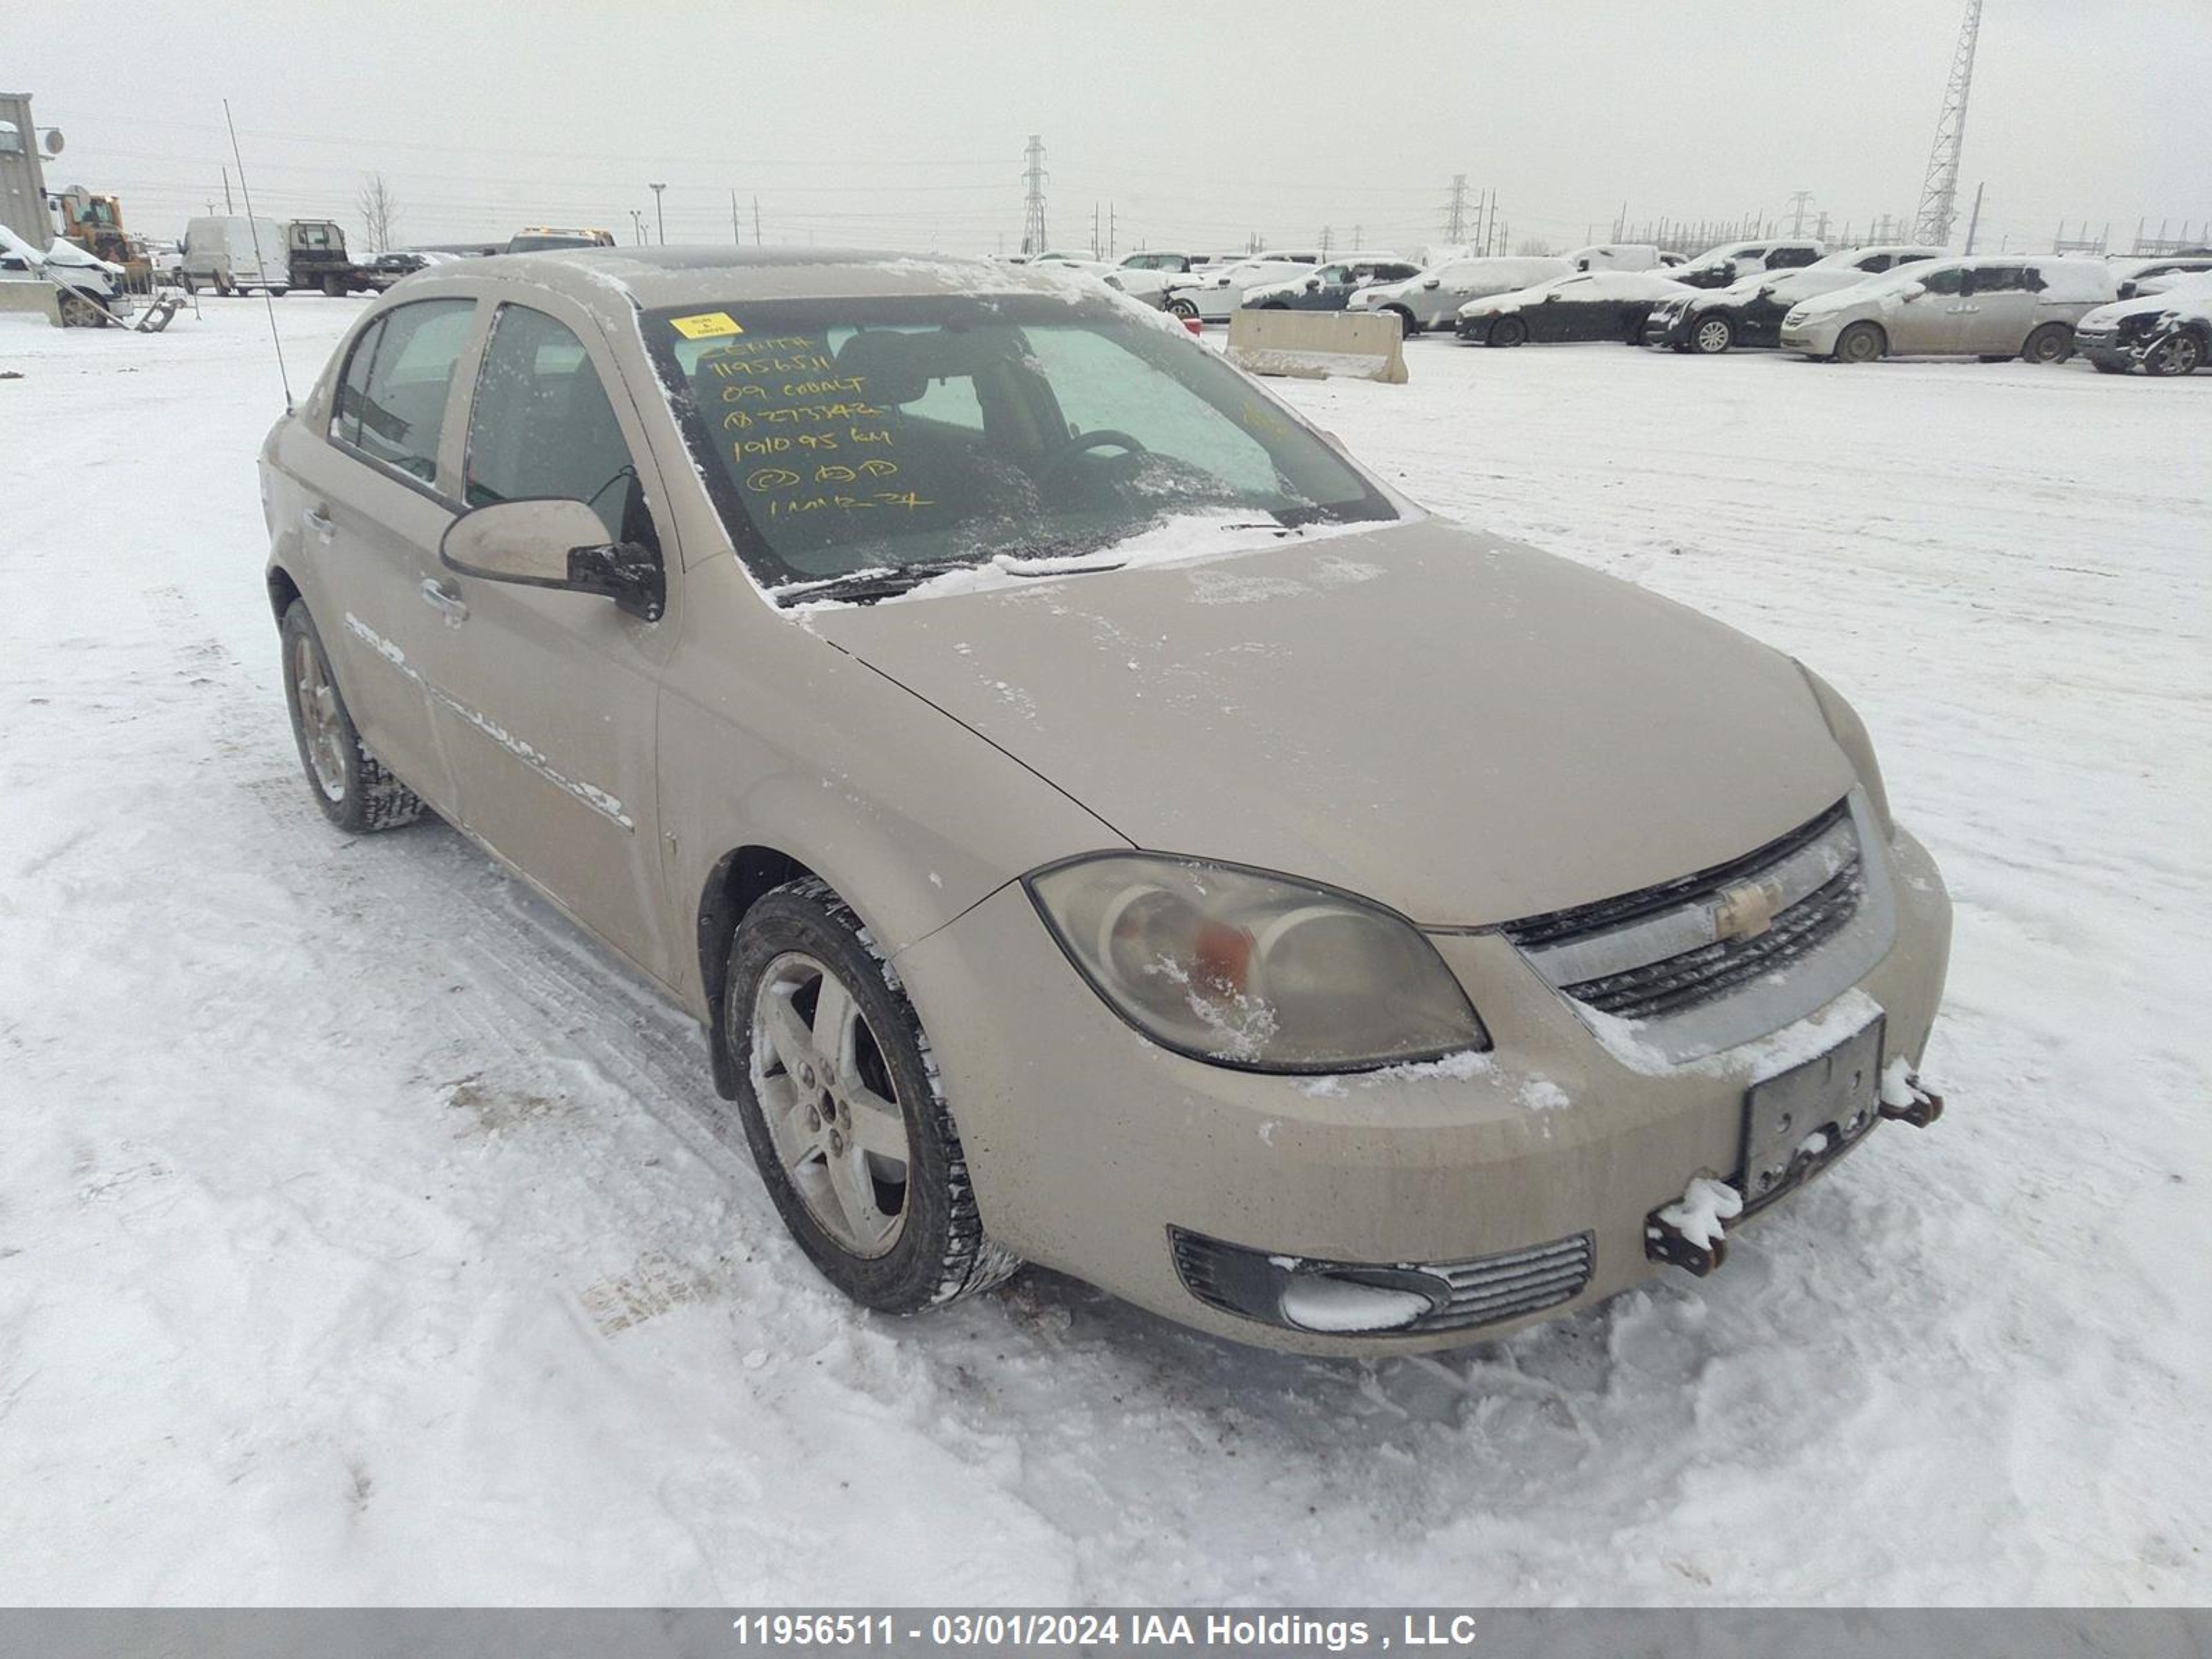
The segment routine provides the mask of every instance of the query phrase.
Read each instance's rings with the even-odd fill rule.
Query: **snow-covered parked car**
[[[1290,250],[1267,252],[1225,263],[1210,264],[1187,276],[1171,278],[1165,308],[1181,318],[1225,323],[1253,288],[1273,285],[1309,274],[1324,260],[1318,250]]]
[[[2123,301],[2170,289],[2192,276],[2212,273],[2212,253],[2201,252],[2131,257],[2108,261],[2117,284],[2117,297]]]
[[[1844,362],[1866,362],[1887,356],[1973,355],[1992,362],[2019,356],[2040,364],[2061,362],[2073,351],[2075,325],[2084,315],[2115,299],[2114,277],[2103,262],[2078,258],[2002,255],[1950,258],[1909,264],[1856,284],[1798,303],[1782,324],[1782,348]]]
[[[1460,307],[1471,300],[1520,290],[1571,272],[1571,268],[1565,259],[1545,257],[1487,257],[1456,259],[1428,268],[1409,278],[1360,290],[1352,297],[1351,307],[1395,315],[1406,336],[1451,325]]]
[[[1655,244],[1590,244],[1561,255],[1572,270],[1610,270],[1626,271],[1657,270],[1668,266],[1680,266],[1686,263],[1684,256],[1662,250]]]
[[[1418,274],[1418,266],[1386,254],[1328,263],[1302,276],[1247,289],[1241,305],[1245,308],[1335,311],[1346,309],[1357,291],[1373,285],[1401,281]]]
[[[2075,343],[2081,355],[2101,373],[2125,373],[2138,368],[2151,376],[2182,376],[2194,373],[2212,361],[2212,272],[2179,275],[2162,290],[2092,310],[2075,325]]]
[[[1945,258],[1946,249],[1913,245],[1890,245],[1850,249],[1833,253],[1801,270],[1749,276],[1722,289],[1694,289],[1657,306],[1645,324],[1644,344],[1709,356],[1739,347],[1771,347],[1779,344],[1781,321],[1797,302],[1849,287],[1904,264]]]
[[[1720,289],[1753,275],[1808,267],[1828,254],[1826,244],[1817,240],[1765,238],[1720,245],[1674,269],[1672,275],[1692,287]]]
[[[829,1280],[871,1309],[908,1314],[982,1289],[1033,1260],[1221,1336],[1321,1354],[1401,1353],[1481,1340],[1614,1294],[1669,1264],[1711,1272],[1733,1220],[1779,1202],[1895,1117],[1925,1125],[1941,1106],[1914,1079],[1946,976],[1950,908],[1933,861],[1893,817],[1871,742],[1844,699],[1792,659],[1632,584],[1425,514],[1222,357],[1121,295],[1007,264],[720,247],[638,247],[503,258],[428,269],[370,303],[259,456],[283,684],[310,796],[341,830],[387,830],[430,810],[491,852],[708,1027],[714,1079],[793,1238]]]
[[[1462,342],[1507,348],[1528,343],[1613,340],[1632,344],[1641,338],[1650,311],[1684,292],[1681,284],[1661,271],[1591,271],[1560,276],[1532,287],[1470,301],[1456,313],[1456,331]]]
[[[47,299],[28,298],[25,304],[57,307],[63,326],[97,327],[130,317],[134,305],[125,289],[124,267],[100,259],[69,241],[58,239],[44,251],[0,224],[0,283],[52,292]]]

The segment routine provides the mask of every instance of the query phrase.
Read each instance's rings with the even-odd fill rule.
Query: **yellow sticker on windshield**
[[[744,334],[744,328],[726,313],[716,312],[670,319],[671,325],[686,338],[694,340]]]

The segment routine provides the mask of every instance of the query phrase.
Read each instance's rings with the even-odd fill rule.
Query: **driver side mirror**
[[[1925,285],[1918,283],[1914,283],[1905,286],[1902,291],[1903,298],[1908,301],[1917,300],[1925,296],[1929,291]]]
[[[1439,288],[1441,279],[1431,278],[1423,283],[1422,286],[1425,290],[1432,290]]]
[[[659,559],[650,550],[633,544],[609,544],[605,526],[590,506],[572,499],[534,498],[493,503],[465,512],[449,525],[441,541],[440,559],[448,568],[477,579],[590,593],[612,599],[620,610],[649,622],[659,621],[665,605],[665,579]]]

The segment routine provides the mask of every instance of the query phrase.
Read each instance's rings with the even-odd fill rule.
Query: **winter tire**
[[[106,313],[100,307],[82,294],[64,290],[59,297],[59,314],[64,326],[87,328],[103,326],[106,320]]]
[[[1851,324],[1843,331],[1836,342],[1833,355],[1836,362],[1849,363],[1866,363],[1878,361],[1886,355],[1887,348],[1887,336],[1879,325],[1870,322],[1861,321]]]
[[[347,289],[342,279],[334,276],[325,277],[322,286],[322,291],[327,297],[340,298],[346,296]]]
[[[1528,337],[1528,328],[1524,319],[1509,316],[1495,322],[1489,331],[1488,343],[1491,346],[1504,348],[1517,347],[1524,343]]]
[[[1398,319],[1401,329],[1401,338],[1410,338],[1421,332],[1420,325],[1409,311],[1400,307],[1389,307],[1383,309]]]
[[[2179,377],[2191,374],[2203,364],[2205,355],[2203,342],[2191,331],[2176,331],[2166,335],[2144,354],[2143,365],[2146,374],[2159,377]]]
[[[325,816],[337,827],[354,835],[398,828],[415,821],[424,811],[423,802],[365,747],[352,721],[305,601],[295,600],[285,612],[281,629],[284,690],[293,729],[311,791]]]
[[[734,932],[726,979],[724,1030],[738,1083],[737,1109],[765,1186],[793,1238],[825,1278],[860,1304],[886,1314],[908,1315],[991,1287],[1020,1265],[985,1232],[927,1038],[894,969],[857,915],[825,883],[810,877],[775,889],[753,905]]]
[[[1169,301],[1167,307],[1170,313],[1180,319],[1186,320],[1196,319],[1200,315],[1195,303],[1186,299],[1176,298]]]
[[[1718,355],[1729,351],[1735,342],[1734,324],[1726,316],[1713,316],[1698,320],[1694,326],[1691,339],[1691,349],[1697,355]]]
[[[2063,362],[2073,354],[2073,331],[2066,324],[2052,322],[2036,328],[2027,337],[2019,355],[2025,362],[2045,365]]]

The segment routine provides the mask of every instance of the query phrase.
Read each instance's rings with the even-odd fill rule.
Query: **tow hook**
[[[1880,1115],[1886,1120],[1900,1121],[1917,1127],[1928,1127],[1942,1114],[1943,1097],[1923,1088],[1917,1074],[1908,1070],[1901,1060],[1893,1061],[1882,1075],[1879,1106]]]
[[[1723,1224],[1742,1212],[1743,1196],[1728,1183],[1701,1176],[1692,1179],[1680,1198],[1647,1214],[1645,1233],[1647,1258],[1682,1268],[1698,1277],[1707,1276],[1724,1262],[1728,1250]]]

